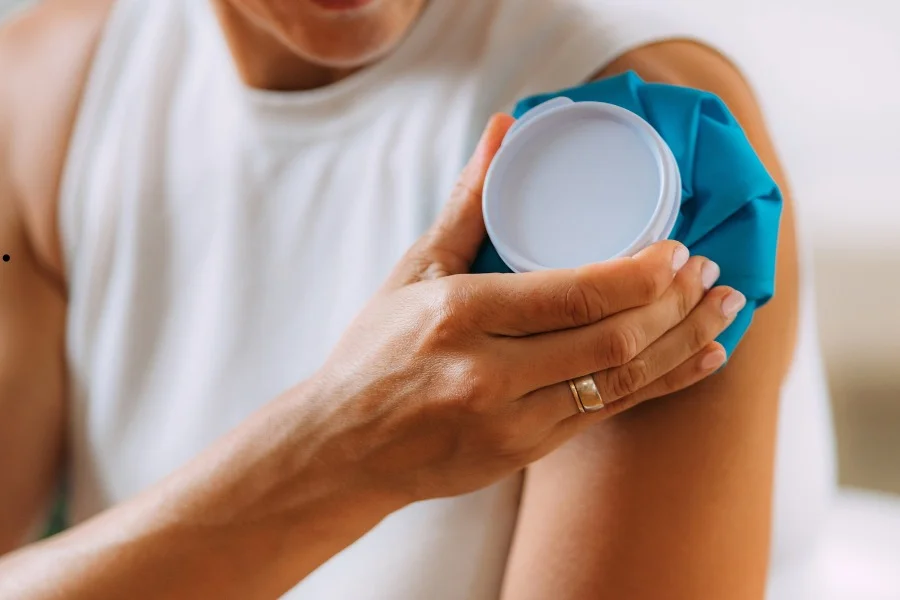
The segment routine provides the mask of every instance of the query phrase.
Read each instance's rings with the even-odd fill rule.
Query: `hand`
[[[718,267],[702,257],[688,258],[687,249],[675,242],[661,242],[633,257],[573,269],[521,274],[472,275],[466,274],[484,235],[480,198],[486,170],[512,120],[497,116],[491,123],[437,223],[404,257],[386,284],[348,330],[336,350],[313,380],[320,406],[329,407],[323,420],[326,462],[355,465],[357,474],[403,494],[409,501],[460,494],[486,486],[552,451],[583,428],[639,403],[687,387],[718,369],[727,357],[715,340],[745,302],[739,292],[723,287],[708,291],[718,276]],[[594,414],[580,414],[565,381],[592,373],[607,407]]]

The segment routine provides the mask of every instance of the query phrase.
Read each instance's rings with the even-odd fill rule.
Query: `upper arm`
[[[685,86],[709,91],[719,96],[734,114],[767,169],[782,191],[784,199],[778,244],[775,295],[769,303],[757,312],[750,330],[723,372],[733,377],[743,373],[777,392],[791,364],[796,342],[799,296],[799,269],[793,205],[788,182],[761,110],[752,90],[739,71],[715,50],[690,41],[671,41],[647,46],[631,52],[614,61],[599,73],[598,77],[606,77],[633,70],[639,73],[645,80]],[[767,375],[761,382],[759,377],[763,372]],[[692,394],[697,390],[693,388],[685,393]]]
[[[0,554],[21,543],[46,502],[55,482],[61,450],[63,423],[63,386],[62,345],[64,302],[59,289],[42,273],[27,237],[18,206],[18,198],[11,184],[7,159],[0,159],[0,251],[10,260],[0,263],[0,490]]]
[[[754,97],[738,71],[716,52],[691,42],[667,42],[633,51],[606,67],[601,77],[635,69],[644,79],[701,88],[717,94],[728,104],[786,196],[779,243],[775,298],[755,315],[752,326],[723,371],[680,393],[647,403],[596,426],[528,470],[519,523],[504,590],[508,598],[578,598],[597,597],[648,599],[763,598],[767,573],[777,411],[781,385],[792,360],[796,334],[798,294],[797,259],[792,210],[784,176]]]
[[[88,11],[71,20],[69,12],[98,5],[98,1],[72,2],[52,0],[0,27],[0,253],[9,259],[0,263],[0,491],[0,554],[20,545],[46,506],[57,483],[64,443],[65,391],[64,331],[66,303],[57,231],[55,223],[57,189],[80,90],[99,21],[91,29]]]

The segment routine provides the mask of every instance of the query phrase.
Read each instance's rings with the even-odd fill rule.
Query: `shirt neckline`
[[[339,98],[361,92],[374,82],[383,80],[385,74],[396,70],[420,53],[432,40],[434,32],[443,20],[452,4],[452,0],[428,0],[427,4],[398,45],[387,55],[373,64],[362,69],[332,84],[310,90],[296,91],[277,91],[252,88],[241,82],[246,96],[253,101],[264,105],[281,106],[286,105],[301,106],[333,101]]]
[[[192,4],[202,4],[202,14],[197,15],[214,38],[217,46],[217,53],[222,52],[241,101],[260,117],[269,120],[273,118],[289,126],[309,109],[314,113],[334,107],[338,102],[346,104],[344,112],[347,117],[362,105],[372,103],[358,102],[374,86],[381,87],[389,74],[397,71],[421,54],[431,42],[437,29],[445,20],[453,6],[453,0],[429,0],[415,22],[395,49],[375,63],[332,84],[310,90],[294,91],[274,91],[250,87],[238,75],[219,24],[208,0],[200,0]],[[316,118],[320,125],[322,119]]]

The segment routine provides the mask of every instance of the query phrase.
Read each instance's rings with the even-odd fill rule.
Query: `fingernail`
[[[690,254],[688,249],[684,245],[680,245],[675,251],[673,257],[673,265],[674,271],[678,272],[686,265],[690,258]]]
[[[707,261],[703,266],[701,270],[701,279],[703,287],[707,290],[711,289],[718,279],[720,275],[720,268],[714,261]]]
[[[727,357],[724,351],[721,348],[708,352],[702,359],[700,365],[702,371],[711,371],[718,368],[725,363]]]
[[[741,309],[743,309],[746,304],[746,299],[744,295],[738,291],[733,291],[722,301],[722,310],[725,317],[730,320],[734,318]]]

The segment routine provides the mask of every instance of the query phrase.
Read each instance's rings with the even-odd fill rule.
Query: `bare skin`
[[[198,597],[274,597],[352,542],[388,514],[417,499],[455,494],[481,487],[530,463],[600,419],[697,382],[718,366],[701,368],[702,359],[722,356],[711,340],[728,323],[721,307],[730,290],[719,288],[705,294],[701,282],[704,259],[694,257],[676,276],[670,267],[675,249],[663,243],[635,261],[559,275],[560,280],[522,278],[522,315],[535,305],[572,320],[544,324],[542,348],[525,348],[520,337],[528,319],[497,324],[497,314],[470,312],[463,323],[436,323],[441,354],[461,357],[451,370],[475,376],[471,355],[504,356],[506,364],[491,364],[493,374],[523,361],[547,364],[536,380],[489,390],[462,386],[455,377],[437,388],[455,390],[453,402],[422,387],[418,394],[435,398],[431,413],[410,413],[398,420],[367,421],[350,408],[337,419],[321,407],[332,404],[352,355],[371,345],[364,334],[397,304],[422,303],[421,324],[434,317],[424,306],[476,297],[486,306],[509,290],[459,277],[483,232],[476,199],[486,163],[509,123],[502,118],[494,121],[443,222],[413,250],[316,378],[299,384],[165,483],[61,536],[0,559],[0,595],[36,597]],[[779,299],[759,316],[745,342],[722,373],[683,393],[686,402],[666,399],[582,435],[529,470],[519,529],[506,581],[507,597],[586,598],[585,590],[607,589],[612,597],[659,597],[646,573],[665,573],[666,597],[759,597],[765,576],[777,390],[790,361],[796,317],[796,264],[791,215],[788,209],[779,260]],[[0,33],[0,151],[0,232],[13,268],[1,268],[0,329],[0,488],[14,492],[0,496],[0,552],[17,548],[57,478],[63,441],[65,382],[62,341],[65,312],[65,280],[55,219],[56,192],[81,88],[110,0],[53,0]],[[267,1],[226,3],[215,2],[242,77],[259,88],[304,89],[336,81],[359,66],[344,60],[310,62],[318,50],[275,35],[246,13]],[[674,43],[630,53],[607,70],[635,68],[646,78],[710,88],[730,103],[775,176],[782,176],[756,106],[736,72],[709,49]],[[598,379],[608,397],[618,399],[606,413],[574,421],[568,389],[555,383],[596,369],[608,375]],[[658,283],[619,298],[594,297],[590,314],[573,310],[559,294],[575,281],[593,288],[637,273]],[[398,402],[387,376],[370,380],[365,397],[341,394],[343,405]],[[620,382],[635,352],[655,371],[648,387],[631,391]],[[587,497],[604,499],[578,523],[558,518],[574,512],[546,491],[563,484],[574,507]],[[565,541],[559,552],[587,555],[598,568],[574,571],[547,561],[545,549]],[[616,326],[637,324],[648,334],[642,346],[624,353],[615,348]],[[662,356],[660,342],[671,333],[706,340],[682,356]],[[454,430],[445,425],[459,419],[462,401],[472,456],[452,454]],[[337,430],[349,420],[381,443],[381,452],[364,454],[362,441]],[[508,337],[510,352],[470,344],[473,329]],[[404,433],[435,422],[447,435],[432,446]],[[383,374],[397,357],[373,352],[353,383],[372,370]],[[328,456],[349,457],[324,469],[315,456],[326,448]],[[548,360],[562,347],[573,347],[574,330],[582,341],[561,361]],[[399,464],[412,448],[425,457],[421,464]],[[659,448],[679,457],[677,468],[659,458]],[[686,530],[703,541],[686,550],[683,539]],[[712,462],[709,456],[732,457],[727,469]],[[420,370],[430,362],[427,353],[410,362]],[[570,366],[587,354],[599,363]],[[517,415],[515,436],[508,430],[511,410]],[[709,489],[707,494],[678,494],[682,489]],[[571,461],[574,450],[594,460]],[[319,440],[300,449],[292,440]],[[602,460],[621,469],[597,469]],[[676,305],[697,308],[681,315]]]
[[[0,239],[11,260],[0,273],[0,391],[0,412],[3,416],[0,443],[0,488],[16,492],[0,494],[0,551],[17,546],[38,517],[58,479],[64,436],[65,412],[65,368],[63,360],[63,337],[66,305],[63,267],[56,222],[56,197],[68,142],[89,63],[110,1],[97,0],[78,3],[56,2],[40,6],[25,18],[4,28],[0,34],[0,104],[5,107],[0,113]]]
[[[519,600],[557,598],[561,600],[591,598],[601,589],[605,597],[636,599],[763,599],[769,555],[773,468],[779,395],[794,353],[798,318],[798,268],[793,209],[786,178],[752,91],[736,69],[716,52],[691,42],[675,41],[642,48],[620,58],[599,73],[602,78],[635,69],[644,79],[703,89],[715,93],[728,104],[785,196],[777,258],[776,297],[756,314],[751,328],[724,370],[686,390],[638,408],[593,428],[528,469],[517,531],[505,582],[504,598]]]

